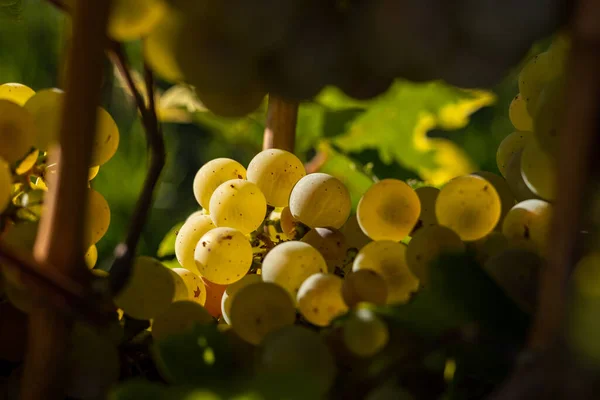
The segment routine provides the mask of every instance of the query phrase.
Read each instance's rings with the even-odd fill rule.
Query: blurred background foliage
[[[398,81],[384,96],[369,102],[358,102],[347,98],[335,89],[327,89],[313,102],[300,106],[296,154],[305,162],[312,161],[311,166],[340,177],[349,186],[355,202],[374,178],[416,179],[439,185],[454,176],[478,170],[497,172],[495,153],[499,142],[513,130],[507,115],[509,103],[518,90],[514,72],[491,91],[464,91],[438,83],[416,84]],[[185,87],[170,88],[170,84],[159,81],[161,113],[165,120],[164,129],[168,158],[157,193],[154,206],[139,247],[141,253],[154,255],[162,239],[172,226],[181,221],[198,207],[192,193],[193,176],[202,164],[216,157],[231,157],[246,165],[261,148],[265,106],[255,114],[240,120],[219,118],[201,109]],[[37,90],[50,87],[61,87],[61,57],[68,42],[68,19],[44,0],[0,1],[0,83],[20,82]],[[112,214],[109,232],[98,245],[101,259],[106,259],[116,244],[124,238],[130,216],[145,175],[146,159],[145,140],[134,104],[107,61],[102,103],[116,120],[121,132],[120,148],[114,158],[104,166],[92,184],[109,202]],[[132,65],[139,70],[142,60],[141,43],[129,43],[126,48]]]

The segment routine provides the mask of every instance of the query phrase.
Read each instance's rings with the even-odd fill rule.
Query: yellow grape
[[[152,29],[161,19],[165,13],[166,9],[166,5],[163,0],[115,0],[112,5],[108,28],[109,35],[114,39],[120,41],[126,41],[138,39],[148,34]]]
[[[232,179],[218,186],[211,197],[210,204],[210,215],[213,222],[217,227],[228,227],[236,229],[245,234],[249,234],[255,230],[261,225],[265,218],[267,207],[265,196],[258,187],[254,183],[241,179]]]
[[[36,127],[32,116],[26,109],[11,101],[0,99],[0,157],[12,164],[26,156],[29,151],[34,145],[36,136]]]
[[[86,229],[87,233],[85,241],[85,245],[89,247],[90,246],[97,243],[106,233],[110,224],[110,217],[111,217],[109,205],[102,195],[98,192],[90,188],[88,191],[88,199],[86,225]]]
[[[257,154],[250,162],[247,169],[247,180],[257,185],[265,196],[267,204],[276,207],[283,207],[288,206],[291,192],[297,182],[307,174],[303,164],[293,153],[278,149],[268,149]]]
[[[556,163],[553,157],[540,148],[536,140],[530,140],[524,148],[521,158],[521,170],[523,179],[528,188],[536,195],[546,200],[554,200],[556,195]]]
[[[315,386],[318,392],[324,395],[333,385],[337,373],[335,361],[330,349],[319,334],[303,326],[294,325],[284,327],[266,336],[261,346],[258,370],[262,372],[281,374],[288,374],[307,380],[301,380]]]
[[[232,328],[241,338],[252,344],[259,345],[263,339],[269,333],[294,324],[296,317],[294,303],[288,292],[276,284],[268,282],[258,282],[242,288],[236,295],[232,302],[230,316]]]
[[[509,108],[509,117],[511,122],[515,128],[519,131],[531,132],[533,129],[533,120],[529,113],[527,109],[527,103],[520,94],[516,94],[518,95],[511,101]]]
[[[457,233],[446,227],[437,225],[423,228],[416,232],[409,243],[406,254],[407,263],[410,269],[420,281],[422,285],[426,285],[429,280],[429,269],[431,264],[441,256],[448,253],[461,253],[465,251],[465,245],[461,240]]]
[[[227,324],[231,324],[231,320],[230,316],[231,310],[231,305],[237,293],[243,288],[251,284],[263,281],[261,275],[254,274],[250,274],[245,276],[240,280],[230,285],[228,285],[221,299],[221,312],[223,317]]]
[[[62,116],[62,107],[64,99],[64,92],[59,89],[45,89],[39,91],[26,102],[24,107],[28,110],[33,117],[36,128],[36,134],[35,147],[41,150],[47,150],[52,143],[56,141],[59,135],[60,124]]]
[[[543,265],[543,261],[536,253],[523,249],[508,249],[490,258],[484,265],[486,272],[490,275],[512,300],[516,302],[523,310],[530,312],[534,310],[537,299],[537,291],[539,273]]]
[[[549,52],[544,52],[532,57],[523,68],[520,73],[518,79],[519,90],[520,94],[526,102],[529,115],[533,115],[533,113],[536,109],[540,95],[546,84],[556,77],[561,72],[551,68],[551,58]]]
[[[548,50],[549,56],[550,62],[549,60],[550,67],[556,70],[563,72],[566,62],[568,56],[571,48],[571,41],[567,34],[562,33],[558,33],[554,38]]]
[[[12,187],[12,174],[10,170],[9,164],[0,157],[0,213],[4,211],[9,204],[10,200],[11,193]]]
[[[197,324],[210,324],[214,323],[214,319],[202,305],[192,301],[177,301],[170,304],[166,310],[155,318],[152,322],[151,332],[154,339],[159,340],[163,339],[171,335],[183,333],[192,329]]]
[[[356,272],[363,269],[375,270],[386,282],[388,291],[387,304],[403,303],[408,300],[412,292],[416,291],[419,285],[418,279],[413,274],[407,264],[406,259],[406,244],[390,241],[375,241],[368,244],[361,249],[354,260],[352,271]]]
[[[515,245],[537,250],[541,252],[545,251],[551,216],[552,216],[552,205],[546,201],[535,199],[530,199],[519,203],[512,208],[504,220],[502,232],[508,238],[511,245]]]
[[[153,258],[145,256],[140,256],[135,259],[133,265],[131,275],[126,285],[114,298],[115,304],[131,317],[145,320],[154,318],[163,313],[169,306],[174,298],[175,290],[174,280],[169,269],[165,267],[157,260]]]
[[[206,301],[207,293],[206,289],[202,280],[199,276],[192,272],[186,269],[182,268],[174,268],[170,270],[178,275],[183,281],[187,291],[186,300],[193,301],[203,306]]]
[[[341,268],[346,255],[346,249],[347,249],[344,236],[340,231],[332,228],[314,228],[307,233],[301,240],[301,241],[309,244],[315,248],[324,258],[328,266],[328,271],[334,273],[336,266]]]
[[[90,181],[94,179],[97,175],[99,171],[100,167],[98,166],[93,166],[95,167],[90,167],[88,173],[88,181]]]
[[[190,291],[186,285],[182,277],[175,272],[171,268],[169,271],[174,281],[175,290],[174,291],[173,301],[181,301],[190,299]]]
[[[84,256],[85,261],[86,265],[89,269],[93,269],[95,266],[97,262],[98,258],[98,251],[96,246],[92,244],[88,249]]]
[[[282,209],[280,216],[280,225],[282,230],[284,234],[291,238],[295,236],[297,222],[292,215],[290,210],[288,206],[287,206]]]
[[[344,323],[342,330],[342,335],[343,341],[348,350],[357,356],[362,357],[371,357],[380,352],[387,344],[389,340],[389,332],[386,324],[376,315],[371,310],[362,308],[355,311]]]
[[[341,293],[343,281],[339,276],[331,274],[318,273],[312,275],[303,282],[297,294],[297,302],[299,310],[306,320],[315,325],[324,327],[329,325],[333,319],[346,313],[348,307],[345,303]]]
[[[469,247],[473,250],[476,260],[482,265],[489,259],[497,254],[498,254],[509,248],[509,242],[506,236],[500,232],[493,232],[480,240],[469,243]]]
[[[561,121],[566,107],[565,96],[565,83],[563,79],[555,79],[546,85],[540,97],[539,103],[534,115],[534,135],[540,147],[546,151],[553,155],[559,151],[558,147],[559,131]]]
[[[520,152],[531,137],[531,133],[527,132],[516,131],[505,137],[503,141],[500,144],[497,151],[496,156],[497,165],[500,172],[506,179],[507,177],[508,165],[514,154]]]
[[[515,205],[516,201],[513,194],[511,189],[506,180],[502,177],[493,173],[486,171],[480,171],[473,174],[481,177],[485,179],[494,186],[499,197],[501,202],[501,212],[499,220],[496,226],[496,230],[500,230],[504,218],[511,208]]]
[[[342,295],[345,302],[349,307],[354,307],[362,302],[366,302],[378,305],[385,305],[387,300],[387,286],[385,281],[376,271],[368,269],[363,269],[351,273],[345,277],[342,287]]]
[[[271,282],[283,287],[294,300],[302,283],[310,276],[317,273],[323,273],[327,272],[327,265],[322,255],[313,247],[306,243],[298,241],[288,241],[278,245],[268,252],[263,261],[262,268],[262,277],[265,282]]]
[[[160,22],[155,25],[143,42],[144,50],[144,58],[155,73],[170,82],[175,82],[183,80],[183,74],[175,58],[174,51],[181,36],[183,24],[184,15],[176,10],[169,8]]]
[[[100,166],[107,162],[116,152],[118,147],[120,138],[118,128],[115,122],[109,113],[101,107],[97,107],[97,123],[96,132],[93,145],[93,149],[91,165],[96,166]]]
[[[215,227],[210,216],[208,215],[199,214],[188,217],[188,218],[178,232],[176,237],[175,246],[175,252],[178,262],[182,267],[194,272],[198,272],[194,258],[194,253],[197,245],[201,237],[206,233]]]
[[[415,190],[420,202],[421,208],[417,225],[414,229],[418,229],[422,227],[430,226],[438,224],[436,215],[435,214],[435,204],[438,195],[440,191],[438,188],[430,186],[423,186]]]
[[[348,249],[354,249],[357,251],[359,250],[367,244],[372,241],[362,230],[358,222],[356,214],[352,213],[349,217],[345,224],[340,228],[340,232],[344,235]]]
[[[219,227],[211,230],[202,236],[195,250],[195,262],[199,272],[203,277],[216,284],[230,284],[241,279],[248,271],[252,263],[253,257],[252,247],[247,237],[242,233],[236,229],[224,227]]]
[[[349,192],[343,183],[333,176],[323,173],[313,173],[306,176],[299,180],[292,190],[289,203],[290,210],[294,218],[312,228],[319,227],[330,227],[338,229],[346,222],[351,210],[351,201]]]
[[[436,215],[440,224],[451,229],[459,235],[462,241],[472,241],[484,237],[494,229],[500,218],[502,204],[496,190],[490,182],[476,175],[468,175],[455,178],[446,184],[440,192],[436,201]]]
[[[246,179],[246,170],[241,164],[234,160],[226,158],[217,158],[203,165],[198,171],[194,179],[193,186],[194,195],[197,201],[204,209],[209,210],[211,197],[216,188],[226,181],[234,179]]]
[[[523,150],[520,150],[514,154],[508,163],[506,173],[506,180],[514,196],[517,201],[525,201],[523,200],[538,198],[529,188],[524,181],[521,170],[522,154]]]
[[[40,152],[39,150],[33,149],[26,157],[19,161],[15,169],[15,173],[18,175],[22,175],[26,173],[31,170],[31,169],[37,162]]]
[[[419,197],[412,188],[402,181],[394,179],[385,179],[372,185],[362,197],[359,202],[357,209],[357,219],[364,233],[374,240],[386,240],[399,241],[405,238],[415,226],[420,215],[421,207]]]
[[[20,106],[24,106],[24,104],[36,93],[32,89],[25,85],[17,83],[6,83],[1,85],[0,86],[0,99],[12,101]]]

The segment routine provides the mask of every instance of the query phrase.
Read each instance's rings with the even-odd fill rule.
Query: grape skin
[[[185,300],[189,300],[197,303],[203,306],[205,304],[207,295],[206,293],[206,289],[200,277],[193,272],[183,268],[174,268],[170,270],[178,275],[183,282],[186,289]]]
[[[16,83],[6,83],[1,85],[0,86],[0,99],[4,100],[8,100],[17,104],[20,106],[24,106],[25,104],[35,93],[32,89],[22,84]]]
[[[323,173],[313,173],[306,176],[299,180],[292,190],[289,203],[290,210],[294,218],[312,228],[321,227],[330,227],[338,229],[345,223],[351,211],[351,201],[349,192],[343,183],[333,176]]]
[[[288,206],[291,192],[294,186],[306,173],[304,166],[300,160],[293,154],[284,150],[274,149],[268,149],[257,154],[250,162],[247,169],[247,180],[257,185],[266,198],[267,204],[276,207],[283,207]]]
[[[536,250],[542,254],[545,250],[550,221],[552,214],[552,205],[546,201],[535,199],[529,199],[521,202],[514,206],[507,215],[504,221],[502,231],[505,236],[509,239],[511,246],[518,246]]]
[[[51,144],[57,140],[60,127],[60,122],[62,115],[62,109],[64,98],[64,92],[59,89],[45,89],[39,91],[27,101],[24,107],[28,110],[33,117],[35,123],[37,135],[34,146],[41,150],[47,150]]]
[[[6,209],[9,204],[12,185],[12,176],[9,165],[0,157],[0,212],[2,212]]]
[[[363,269],[351,273],[345,277],[342,287],[342,295],[345,302],[349,307],[354,307],[362,302],[366,302],[378,305],[385,305],[387,300],[387,286],[385,280],[375,271],[367,269]]]
[[[344,235],[346,242],[348,250],[353,249],[357,251],[372,241],[362,230],[358,222],[356,214],[352,213],[349,217],[345,224],[340,228],[340,232]]]
[[[151,332],[154,339],[159,340],[163,339],[171,335],[183,333],[192,329],[197,324],[209,324],[214,323],[214,320],[207,310],[198,303],[191,301],[177,301],[170,304],[166,310],[155,318],[152,322]]]
[[[166,7],[162,0],[114,0],[111,10],[108,27],[108,33],[113,39],[121,41],[127,41],[137,39],[149,33],[152,29],[161,19],[165,15]]]
[[[312,275],[303,282],[297,294],[297,302],[299,310],[306,320],[318,326],[324,327],[329,325],[333,319],[343,314],[348,310],[348,306],[344,302],[341,291],[343,282],[341,278],[332,274],[318,273]]]
[[[175,253],[178,261],[181,266],[193,272],[198,272],[194,258],[194,254],[196,246],[203,235],[215,227],[209,215],[201,215],[190,216],[179,230],[176,237],[175,246]]]
[[[0,144],[0,157],[10,163],[13,163],[23,158],[28,152],[34,144],[36,133],[36,127],[32,116],[27,110],[11,101],[0,99]]]
[[[290,210],[288,206],[287,206],[282,209],[280,216],[280,225],[282,230],[284,234],[291,238],[294,238],[297,222],[292,215]]]
[[[226,158],[218,158],[212,160],[205,164],[200,168],[195,176],[193,184],[193,189],[194,195],[197,201],[204,209],[209,210],[211,197],[216,188],[226,181],[233,179],[246,179],[246,170],[241,164],[234,160]]]
[[[477,241],[471,242],[467,245],[474,252],[476,260],[482,265],[492,257],[504,251],[509,248],[509,242],[506,236],[500,232],[492,232],[487,236]]]
[[[262,277],[265,282],[271,282],[283,287],[294,300],[301,285],[309,276],[318,273],[323,273],[327,272],[327,265],[322,255],[314,248],[306,243],[298,241],[289,241],[278,245],[268,252],[263,261],[262,268]]]
[[[553,158],[549,155],[538,145],[537,140],[530,140],[524,148],[521,158],[521,171],[524,182],[533,193],[542,198],[550,201],[555,199],[556,193],[556,164]]]
[[[96,246],[94,245],[93,245],[89,247],[84,256],[85,261],[86,265],[89,269],[93,269],[97,262],[98,258],[98,251]]]
[[[371,310],[365,309],[359,309],[349,317],[344,323],[342,333],[343,341],[346,347],[354,354],[360,357],[371,357],[380,352],[387,344],[389,340],[389,332],[386,324],[376,315]]]
[[[209,231],[201,238],[196,247],[195,254],[195,260],[198,270],[202,276],[214,283],[221,284],[230,284],[240,279],[246,274],[250,267],[253,259],[252,247],[247,237],[242,233],[236,229],[224,227],[218,227]]]
[[[540,95],[546,84],[557,77],[560,71],[551,68],[549,52],[543,52],[531,58],[521,71],[518,78],[519,88],[521,95],[526,102],[531,116],[537,108]]]
[[[532,117],[528,113],[526,101],[522,97],[519,93],[511,102],[509,109],[509,117],[511,122],[515,128],[519,131],[524,131],[529,132],[533,131],[533,121]]]
[[[394,179],[385,179],[372,185],[360,199],[357,209],[357,219],[363,232],[373,240],[386,240],[399,241],[405,238],[412,230],[416,224],[421,212],[421,207],[418,195],[405,182]]]
[[[512,155],[512,156],[508,163],[506,173],[506,180],[516,200],[521,201],[538,198],[530,189],[525,182],[522,175],[521,165],[522,155],[522,150],[519,151]]]
[[[240,179],[234,179],[225,182],[216,188],[210,200],[210,213],[213,223],[218,227],[228,227],[236,229],[245,234],[249,234],[258,228],[264,220],[266,215],[267,205],[265,197],[257,185],[251,182]]]
[[[497,149],[496,158],[498,168],[503,177],[508,178],[508,165],[514,155],[521,151],[526,145],[527,141],[531,139],[531,134],[526,132],[521,132],[517,131],[512,133],[504,138]]]
[[[558,128],[565,109],[565,82],[561,79],[555,79],[547,84],[541,93],[538,106],[535,111],[534,116],[534,136],[540,148],[553,155],[557,153],[558,149]]]
[[[99,106],[97,112],[97,122],[96,133],[94,139],[91,165],[96,166],[100,166],[107,162],[116,152],[118,147],[120,138],[118,128],[114,120],[108,112]]]
[[[501,203],[501,212],[499,220],[495,228],[496,230],[500,230],[502,225],[503,220],[506,215],[509,211],[516,203],[514,196],[510,187],[504,178],[493,173],[486,171],[480,171],[473,174],[481,177],[485,179],[493,185],[497,192],[499,196]]]
[[[240,280],[232,284],[227,286],[221,300],[221,313],[223,317],[227,324],[231,324],[231,320],[230,316],[231,310],[231,305],[236,294],[243,288],[251,284],[263,281],[261,275],[254,274],[250,274],[245,276]]]
[[[314,228],[307,233],[300,241],[310,244],[312,246],[322,255],[326,262],[328,267],[328,271],[332,273],[335,271],[335,267],[341,267],[346,255],[346,245],[344,235],[338,230],[331,228]]]
[[[109,228],[111,215],[108,203],[100,193],[90,188],[87,195],[88,201],[87,209],[86,226],[87,233],[85,246],[88,247],[96,243],[105,235]]]

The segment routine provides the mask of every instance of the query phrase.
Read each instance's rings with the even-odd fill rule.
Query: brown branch
[[[263,140],[263,149],[275,148],[294,152],[296,129],[298,111],[299,103],[289,101],[269,94],[269,101],[267,113],[266,124]]]

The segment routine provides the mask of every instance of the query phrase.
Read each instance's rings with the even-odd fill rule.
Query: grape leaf
[[[157,255],[160,258],[162,258],[170,256],[175,255],[175,245],[176,237],[181,227],[183,226],[184,222],[180,222],[175,225],[169,230],[160,243],[158,248]]]

